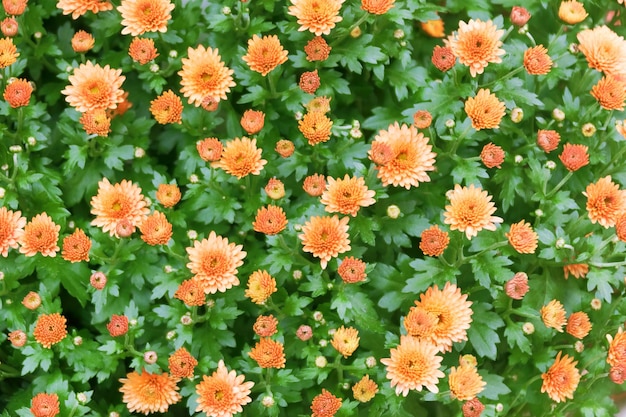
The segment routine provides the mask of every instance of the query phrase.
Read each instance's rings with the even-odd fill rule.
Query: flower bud
[[[583,342],[579,340],[574,345],[574,349],[575,347],[576,352],[581,353],[583,352],[584,348],[584,344]]]
[[[533,324],[529,322],[527,322],[523,324],[522,329],[525,334],[530,335],[534,333],[535,329]]]
[[[387,207],[387,216],[391,218],[392,219],[396,219],[401,215],[401,211],[399,207],[396,205],[391,205]]]
[[[139,147],[135,147],[134,153],[134,157],[137,159],[143,158],[145,155],[145,151],[144,149]]]
[[[365,364],[367,368],[372,368],[376,366],[377,362],[376,358],[372,356],[370,356],[365,359]]]
[[[514,160],[515,163],[517,164],[521,164],[523,161],[523,156],[519,155],[515,155]]]
[[[13,145],[9,147],[9,151],[13,153],[21,153],[22,151],[22,147],[19,145]]]
[[[394,31],[393,35],[395,39],[401,39],[405,37],[405,33],[402,29],[398,29]]]
[[[154,351],[148,351],[144,353],[144,361],[148,364],[155,364],[158,358],[157,353]]]
[[[602,306],[602,301],[597,298],[595,298],[591,300],[590,305],[593,310],[600,310]]]
[[[4,188],[0,187],[0,199],[4,198],[5,197],[6,191]]]
[[[523,110],[520,108],[517,107],[513,109],[510,114],[510,117],[513,122],[514,123],[518,123],[522,121],[524,114]]]
[[[172,58],[177,58],[178,54],[177,50],[173,49],[169,52],[169,56]]]
[[[294,116],[297,121],[301,120],[303,117],[303,113],[299,111],[295,112]]]
[[[314,320],[318,322],[321,322],[324,318],[323,319],[323,314],[319,311],[315,311],[313,315]]]
[[[319,342],[320,347],[326,347],[328,345],[328,341],[325,339],[321,339]]]
[[[196,240],[198,236],[197,232],[194,230],[191,229],[187,231],[187,235],[190,240]]]
[[[35,32],[33,35],[34,38],[38,40],[42,38],[42,33],[40,32]]]
[[[17,35],[18,31],[18,23],[15,18],[11,17],[7,17],[1,22],[0,23],[0,29],[5,37],[13,37]]]
[[[138,323],[137,319],[132,319],[130,320],[129,321],[129,326],[131,327],[135,327]]]
[[[181,324],[182,324],[186,326],[192,324],[193,322],[193,321],[190,314],[188,313],[184,314],[186,315],[181,316],[181,320],[180,318]]]
[[[350,137],[353,139],[359,139],[363,137],[362,130],[361,132],[360,128],[352,128],[349,132]]]
[[[305,341],[309,340],[312,336],[313,335],[311,326],[306,325],[302,325],[296,330],[296,335],[300,340]]]
[[[556,167],[556,163],[553,161],[547,161],[545,165],[546,168],[550,170],[554,170]]]
[[[498,403],[495,408],[496,412],[500,413],[501,412],[503,411],[504,407],[502,403]]]
[[[590,137],[594,135],[596,131],[596,127],[591,123],[587,123],[582,126],[581,131],[584,137]]]
[[[455,126],[455,121],[452,119],[447,119],[445,122],[445,126],[450,129],[454,128]]]
[[[227,6],[223,7],[221,11],[223,12],[221,13],[227,16],[231,14],[231,8]]]
[[[78,393],[76,397],[78,402],[81,404],[86,404],[88,401],[87,395],[85,393],[81,392],[79,393]]]
[[[109,413],[109,417],[120,417],[120,414],[114,411],[113,411]]]
[[[537,217],[541,217],[545,214],[544,213],[541,209],[536,209],[535,212],[535,216]]]
[[[513,6],[510,16],[511,22],[515,25],[519,27],[524,26],[529,20],[531,16],[527,9],[523,7],[517,6]]]
[[[317,356],[315,360],[315,365],[319,368],[324,368],[327,364],[327,359],[323,356]]]
[[[552,112],[552,118],[557,121],[562,121],[565,119],[565,115],[563,111],[558,108],[554,108]]]
[[[271,407],[276,403],[271,395],[267,395],[263,397],[261,402],[263,406],[267,408]]]
[[[354,38],[358,38],[361,34],[362,32],[359,26],[357,26],[350,32],[350,36]]]
[[[300,280],[302,277],[302,271],[300,270],[294,270],[292,274],[294,280]]]
[[[199,182],[199,179],[197,175],[195,174],[191,174],[189,178],[190,183],[194,184]]]
[[[90,282],[91,286],[97,290],[102,290],[105,286],[107,282],[107,278],[105,274],[99,271],[92,273],[91,277],[90,278]]]
[[[176,336],[176,332],[173,330],[167,332],[166,337],[167,340],[173,340]]]
[[[149,70],[154,73],[155,73],[159,72],[160,68],[158,64],[154,63],[150,65]]]
[[[35,146],[37,143],[37,139],[31,136],[27,138],[27,142],[29,146]]]
[[[558,249],[560,249],[564,248],[566,244],[564,239],[562,238],[558,238],[555,243],[555,247]]]

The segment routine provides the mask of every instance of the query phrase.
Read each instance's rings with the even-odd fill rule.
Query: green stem
[[[622,261],[620,262],[589,262],[589,265],[599,268],[613,267],[616,266],[622,266],[626,265],[626,261]]]
[[[499,77],[492,81],[479,87],[480,88],[485,88],[510,77],[526,69],[522,66],[520,66],[512,70],[508,73],[500,77]]]
[[[350,35],[350,34],[354,29],[358,27],[369,17],[369,13],[365,12],[345,33],[337,38],[330,44],[331,48],[336,48],[346,37]]]
[[[536,376],[530,379],[526,384],[524,389],[519,390],[518,394],[510,404],[510,409],[512,410],[514,405],[515,405],[522,395],[523,394],[525,394],[527,390],[533,383],[541,378],[541,375],[536,375]],[[510,415],[519,415],[517,414],[513,414],[513,413]],[[523,407],[524,403],[522,403]]]
[[[273,99],[277,97],[277,93],[274,80],[271,71],[267,76],[266,78],[268,82],[268,88],[270,92],[270,98]]]
[[[451,155],[449,156],[455,155],[458,148],[462,140],[464,139],[471,128],[471,124],[469,124],[467,128],[460,134],[454,142],[450,151],[449,151],[444,154]]]
[[[546,193],[545,194],[545,189],[544,192],[545,198],[549,198],[551,197],[559,191],[562,186],[566,184],[568,180],[572,177],[573,173],[573,171],[568,171],[568,172],[563,178],[550,192]]]
[[[266,368],[264,374],[265,372],[265,380],[264,378],[266,392],[268,395],[272,395],[271,386],[271,382],[273,370],[273,368]]]
[[[455,264],[455,268],[457,268],[464,264],[467,260],[477,257],[489,251],[508,245],[508,240],[506,241],[496,242],[487,248],[481,251],[468,256],[464,256],[461,250],[460,256],[461,255]]]
[[[599,175],[600,179],[601,178],[607,175],[610,171],[611,166],[616,162],[621,160],[624,155],[626,152],[626,146],[622,146],[622,148],[616,153],[615,154]]]
[[[554,38],[550,42],[546,48],[549,51],[551,47],[552,47],[554,43],[563,33],[565,26],[566,25],[561,25],[559,29]]]

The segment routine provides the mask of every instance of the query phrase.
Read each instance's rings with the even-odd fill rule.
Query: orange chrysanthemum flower
[[[210,162],[214,162],[219,160],[223,151],[223,146],[219,139],[215,138],[206,138],[196,143],[196,147],[199,155],[204,161]]]
[[[586,208],[590,219],[593,224],[598,223],[606,228],[614,226],[617,218],[620,214],[626,211],[626,191],[620,190],[618,185],[612,182],[611,176],[606,176],[595,183],[589,184],[583,193],[587,198]]]
[[[314,94],[320,86],[321,84],[317,69],[317,70],[304,72],[300,77],[299,84],[300,89],[304,92],[310,94]]]
[[[335,26],[335,24],[343,20],[339,13],[341,6],[345,0],[291,0],[291,5],[287,14],[297,17],[297,23],[301,25],[298,31],[303,31],[308,30],[318,36],[323,34],[328,35]]]
[[[122,17],[122,23],[123,28],[121,34],[130,34],[133,36],[138,36],[147,32],[157,32],[166,33],[168,20],[171,19],[171,12],[176,6],[169,0],[122,0],[121,5],[117,8]]]
[[[341,354],[346,358],[352,355],[354,351],[358,348],[360,339],[358,336],[358,330],[354,328],[350,327],[346,328],[343,326],[336,330],[331,341],[331,345]]]
[[[261,368],[284,368],[286,360],[284,352],[284,347],[282,343],[272,340],[267,337],[263,337],[260,341],[256,343],[255,347],[249,352],[249,356],[256,361]]]
[[[425,110],[419,110],[414,113],[413,118],[414,126],[419,129],[426,129],[431,125],[432,121],[432,116],[429,111]]]
[[[280,180],[274,177],[268,181],[268,182],[264,188],[265,193],[273,200],[279,200],[285,196],[285,192],[284,183]]]
[[[447,232],[440,229],[437,225],[433,225],[422,232],[421,239],[419,246],[423,253],[429,256],[440,256],[444,252],[448,245],[450,240]]]
[[[462,409],[463,417],[480,417],[485,408],[478,398],[474,398],[467,401],[463,404]]]
[[[436,155],[432,150],[432,145],[428,144],[429,138],[418,132],[414,126],[400,125],[396,122],[389,126],[387,130],[380,130],[371,146],[377,143],[383,143],[389,146],[393,153],[392,159],[382,166],[377,166],[378,172],[377,177],[381,179],[384,186],[393,185],[410,189],[411,186],[418,187],[420,182],[430,182],[427,172],[435,169],[434,164]]]
[[[309,144],[313,146],[317,144],[325,142],[329,140],[331,136],[331,130],[333,123],[323,112],[309,112],[304,115],[302,119],[298,123],[298,127],[300,131],[307,140]]]
[[[111,130],[111,119],[108,115],[108,112],[102,109],[96,109],[92,110],[89,110],[83,113],[80,118],[79,121],[88,135],[95,135],[103,137],[107,137]]]
[[[257,212],[253,224],[253,228],[255,231],[269,235],[274,235],[279,233],[286,228],[288,221],[282,208],[274,205],[267,205],[269,206],[261,207]]]
[[[621,364],[626,364],[626,334],[621,326],[620,326],[615,336],[608,334],[606,336],[609,346],[606,362],[612,366],[617,366]]]
[[[8,340],[11,342],[12,346],[16,347],[17,348],[22,347],[26,344],[27,340],[27,336],[25,332],[21,330],[17,330],[10,332],[8,335]]]
[[[278,321],[273,315],[266,316],[261,314],[256,320],[253,326],[253,330],[258,336],[265,337],[270,337],[277,333]]]
[[[5,207],[0,207],[0,254],[4,257],[8,257],[8,252],[10,248],[17,249],[19,241],[24,232],[24,227],[27,223],[27,219],[21,216],[21,211],[13,211],[9,210]]]
[[[579,2],[575,0],[566,0],[561,2],[558,12],[558,17],[564,22],[568,24],[574,24],[582,22],[588,15],[584,7],[583,3]]]
[[[626,120],[623,121],[619,120],[620,121],[616,121],[615,128],[616,130],[622,137],[626,139]]]
[[[242,57],[242,60],[247,63],[251,70],[261,73],[262,76],[265,76],[279,65],[287,61],[288,51],[284,50],[277,36],[275,35],[259,37],[255,34],[252,38],[248,40],[248,47],[247,54]]]
[[[69,261],[73,263],[83,261],[89,261],[89,253],[92,243],[88,236],[78,227],[71,235],[67,236],[63,239],[63,243],[62,256],[64,260]]]
[[[588,335],[592,329],[592,325],[588,316],[586,312],[576,312],[571,314],[567,322],[566,331],[569,334],[579,339],[582,339]]]
[[[66,319],[65,317],[58,313],[53,313],[51,314],[41,314],[38,318],[34,330],[33,335],[36,341],[41,344],[45,348],[49,348],[53,345],[62,341],[67,336]]]
[[[615,76],[626,75],[626,40],[621,36],[619,36],[607,26],[602,26],[591,29],[586,29],[581,31],[576,35],[579,42],[579,50],[583,53],[587,60],[590,68],[594,68],[606,74]]]
[[[332,217],[328,216],[313,216],[302,228],[302,234],[297,235],[302,242],[304,251],[312,253],[314,257],[320,258],[321,268],[325,269],[328,262],[334,257],[351,249],[348,231],[348,216],[341,219],[336,215]]]
[[[24,79],[13,79],[5,88],[3,95],[3,97],[8,103],[12,108],[16,108],[26,106],[28,105],[32,94],[33,90],[32,86],[28,80]]]
[[[139,226],[141,233],[141,239],[148,244],[153,246],[160,245],[166,245],[172,236],[172,226],[163,213],[156,211],[148,216]]]
[[[250,174],[255,175],[259,175],[267,161],[261,158],[262,154],[262,149],[256,147],[256,139],[244,138],[236,138],[228,142],[224,148],[220,159],[212,165],[214,167],[224,169],[227,173],[240,179]]]
[[[84,112],[97,109],[102,110],[115,109],[119,103],[123,102],[124,91],[121,86],[125,79],[121,74],[122,70],[110,68],[107,64],[104,68],[89,61],[85,64],[82,64],[74,70],[73,74],[69,76],[70,85],[60,92],[67,96],[66,101],[79,112]]]
[[[498,128],[502,118],[505,114],[505,103],[498,100],[497,96],[488,89],[480,89],[475,97],[470,97],[466,100],[464,108],[466,113],[471,120],[472,126],[475,130]]]
[[[73,36],[71,40],[71,44],[74,51],[78,53],[84,53],[92,49],[95,43],[95,40],[91,34],[83,30],[78,30]]]
[[[74,20],[90,11],[95,14],[104,11],[113,10],[113,5],[107,0],[59,0],[56,5],[57,8],[62,9],[63,15],[67,15],[71,14]]]
[[[30,410],[34,417],[53,417],[57,416],[60,412],[60,405],[58,395],[55,393],[51,394],[43,393],[39,393],[32,398]]]
[[[338,268],[338,273],[343,281],[346,283],[356,283],[364,281],[367,276],[366,271],[367,264],[361,260],[353,257],[347,257],[342,260],[341,264]]]
[[[342,400],[323,388],[322,392],[313,399],[311,407],[312,413],[312,417],[334,417],[337,411],[341,408]]]
[[[153,374],[144,370],[141,374],[134,371],[127,374],[126,378],[119,379],[122,385],[119,391],[123,393],[123,397],[122,401],[126,404],[129,411],[134,412],[142,413],[146,415],[157,412],[163,413],[168,411],[169,406],[177,403],[182,398],[178,391],[177,383],[178,379],[165,373],[159,374]]]
[[[575,264],[569,264],[563,266],[564,274],[564,278],[568,280],[569,274],[573,275],[576,279],[583,278],[588,274],[589,268],[588,264],[582,263]]]
[[[196,412],[204,412],[208,416],[232,417],[235,414],[243,411],[243,406],[251,402],[250,393],[254,383],[250,381],[244,382],[245,376],[236,374],[235,370],[229,371],[225,366],[223,360],[220,360],[216,371],[209,377],[204,375],[202,380],[196,387],[196,392],[198,395]]]
[[[56,257],[56,252],[60,249],[57,244],[59,236],[60,226],[54,223],[51,217],[44,212],[35,216],[24,228],[24,233],[20,235],[19,242],[20,246],[19,251],[29,257],[33,256],[37,253],[41,253],[43,256]]]
[[[467,300],[467,294],[462,294],[459,288],[454,284],[447,282],[444,288],[441,290],[435,285],[422,294],[419,301],[415,301],[416,306],[412,308],[422,309],[433,315],[437,321],[430,333],[422,335],[421,338],[430,342],[440,351],[450,351],[453,343],[467,340],[467,335],[466,330],[470,327],[473,312],[471,308],[472,302]]]
[[[181,84],[183,87],[181,91],[188,99],[190,104],[192,103],[197,107],[201,106],[207,97],[217,103],[221,100],[227,100],[226,93],[230,92],[230,88],[235,86],[232,75],[234,71],[225,66],[221,59],[218,49],[206,48],[200,44],[196,49],[188,47],[188,58],[182,58],[182,69],[177,73],[182,77]]]
[[[261,111],[257,111],[249,109],[245,111],[241,118],[240,123],[242,127],[248,134],[252,135],[258,133],[264,127],[265,113]]]
[[[181,193],[179,187],[175,184],[160,184],[157,190],[156,195],[157,200],[165,207],[168,208],[174,207],[181,199]]]
[[[538,236],[530,224],[524,220],[520,221],[520,222],[512,224],[509,233],[504,233],[512,247],[518,252],[524,254],[531,254],[535,252],[538,244]]]
[[[394,152],[390,145],[383,142],[375,141],[371,144],[371,148],[368,152],[368,158],[373,161],[376,165],[383,166],[390,162],[390,161],[394,159]]]
[[[329,56],[330,52],[332,48],[328,44],[323,37],[317,36],[312,39],[305,45],[304,50],[306,55],[306,59],[310,62],[321,61],[325,61]]]
[[[183,106],[182,101],[179,96],[175,94],[171,89],[163,93],[158,97],[150,102],[150,112],[158,123],[163,124],[175,123],[182,124],[182,116]]]
[[[27,6],[28,0],[2,0],[2,4],[6,14],[12,16],[18,16],[23,14]]]
[[[371,14],[380,15],[384,14],[391,9],[394,5],[395,0],[361,0],[361,8]]]
[[[324,114],[328,113],[330,110],[330,104],[331,98],[324,96],[320,96],[312,99],[305,107],[308,112],[320,112]]]
[[[486,383],[477,371],[476,367],[466,363],[462,363],[459,367],[451,367],[449,377],[450,394],[453,399],[455,398],[462,401],[470,400],[484,390]]]
[[[528,21],[532,17],[528,10],[523,7],[518,6],[514,6],[511,11],[510,18],[512,23],[517,26],[520,27],[524,26]]]
[[[492,215],[496,210],[495,206],[487,192],[472,184],[468,187],[462,187],[456,183],[454,190],[449,191],[447,194],[450,204],[445,207],[444,218],[444,223],[449,224],[451,230],[458,230],[465,233],[468,239],[478,235],[476,234],[483,229],[495,231],[497,223],[502,223],[503,219]]]
[[[8,67],[16,61],[20,54],[17,51],[17,49],[13,42],[12,38],[4,38],[0,40],[0,69]]]
[[[588,147],[583,145],[577,144],[576,145],[568,143],[564,145],[562,153],[559,156],[559,158],[567,169],[572,172],[576,171],[582,167],[588,165],[589,162]]]
[[[187,266],[194,275],[193,279],[201,283],[203,290],[206,294],[213,294],[217,292],[223,292],[235,285],[239,285],[239,281],[236,275],[238,266],[241,266],[246,255],[242,245],[237,245],[211,231],[209,237],[200,241],[194,241],[194,246],[186,248],[190,261]]]
[[[443,38],[445,35],[445,28],[444,23],[442,19],[435,19],[433,20],[429,20],[424,22],[420,22],[420,25],[423,31],[429,36],[435,38]]]
[[[275,278],[270,275],[266,270],[257,270],[251,274],[248,280],[245,296],[251,299],[251,301],[257,304],[264,304],[267,299],[275,292],[277,291],[276,282]]]
[[[527,49],[524,54],[523,64],[528,74],[535,75],[544,75],[549,73],[553,63],[546,48],[542,45],[539,45],[534,47]]]
[[[177,378],[193,378],[194,374],[194,369],[198,362],[184,347],[182,347],[169,356],[168,360],[169,370],[172,377]]]
[[[615,229],[616,235],[617,236],[619,240],[626,242],[626,213],[623,213],[616,217]]]
[[[391,388],[395,387],[396,394],[399,395],[407,396],[410,390],[422,391],[424,387],[434,393],[438,393],[438,389],[437,384],[440,378],[444,378],[444,373],[439,369],[442,357],[437,355],[438,351],[437,347],[428,341],[420,340],[411,336],[402,335],[398,347],[390,349],[390,358],[382,358],[380,362],[387,366],[387,373],[386,377],[391,380]]]
[[[118,225],[123,224],[130,226],[130,232],[133,233],[136,227],[144,221],[149,212],[145,198],[141,193],[141,188],[127,180],[123,180],[119,183],[112,185],[106,177],[98,183],[98,194],[91,199],[91,213],[97,217],[90,224],[102,228],[103,232],[108,232],[112,236],[120,237],[118,227]]]
[[[431,60],[435,67],[440,70],[444,72],[448,71],[455,65],[456,61],[456,57],[453,52],[451,48],[447,46],[444,47],[437,45],[433,48],[433,52]]]
[[[335,179],[331,177],[327,177],[327,183],[326,188],[321,197],[321,202],[325,207],[325,211],[332,213],[339,213],[349,215],[356,216],[361,207],[367,207],[375,203],[375,191],[369,190],[363,178],[359,177],[350,177],[347,173],[343,179],[339,178]]]
[[[295,146],[293,142],[289,140],[283,139],[281,139],[276,143],[275,150],[281,157],[286,158],[292,155],[295,151]]]
[[[490,143],[484,146],[480,154],[480,157],[484,165],[488,168],[501,168],[501,165],[504,161],[505,157],[505,153],[501,147],[494,144],[490,142]]]
[[[616,78],[612,76],[604,77],[595,85],[591,88],[591,94],[598,102],[602,108],[609,110],[624,110],[624,104],[626,100],[626,83],[620,81]]]
[[[30,310],[34,310],[38,308],[41,304],[41,297],[37,292],[31,291],[23,298],[22,303],[26,308]]]
[[[205,304],[206,298],[203,288],[200,282],[193,279],[189,279],[182,282],[175,293],[174,297],[184,302],[188,306],[201,306]]]
[[[415,307],[411,307],[407,315],[406,315],[403,323],[406,330],[409,335],[414,336],[418,338],[427,337],[433,333],[436,325],[438,324],[438,318],[432,313],[422,308]]]
[[[557,300],[551,300],[548,304],[544,306],[540,309],[540,313],[542,320],[547,327],[555,328],[558,332],[563,332],[563,326],[567,323],[565,310],[562,304]]]
[[[526,294],[529,291],[528,278],[527,274],[523,272],[518,272],[506,283],[504,287],[506,295],[513,299],[517,300],[521,300]]]
[[[575,366],[577,363],[573,358],[567,355],[561,356],[563,352],[559,352],[553,365],[546,372],[542,374],[543,383],[541,389],[541,393],[546,392],[551,399],[559,403],[568,399],[573,399],[573,394],[577,387],[580,379],[580,374],[578,370]]]
[[[358,401],[363,402],[367,402],[371,400],[375,395],[378,391],[378,386],[375,381],[371,380],[368,375],[364,375],[357,383],[352,386],[352,390],[354,398]]]
[[[109,322],[106,327],[109,333],[113,337],[117,337],[125,335],[128,331],[129,327],[129,320],[127,316],[123,315],[119,315],[113,314]]]
[[[617,365],[610,368],[609,373],[609,377],[611,381],[619,385],[623,384],[626,380],[626,365],[625,363],[621,363]]]
[[[139,38],[135,37],[131,42],[129,48],[128,53],[131,58],[136,62],[142,65],[144,65],[153,60],[160,55],[159,54],[156,48],[152,39],[146,38]]]
[[[453,54],[458,57],[460,62],[470,68],[470,73],[473,77],[484,72],[484,68],[490,63],[502,63],[501,56],[505,54],[505,50],[501,49],[502,43],[500,39],[504,33],[504,30],[498,30],[497,27],[491,20],[483,22],[479,19],[474,20],[472,19],[467,23],[460,21],[458,31],[449,36],[445,43],[451,48]]]
[[[4,36],[9,37],[13,37],[17,35],[19,27],[18,23],[16,19],[12,17],[7,17],[0,22],[0,30]]]
[[[326,184],[326,180],[324,175],[320,174],[315,174],[308,176],[304,179],[303,186],[304,191],[308,194],[313,197],[317,197],[322,195],[325,189]]]
[[[553,130],[543,130],[539,129],[537,135],[537,143],[539,147],[547,153],[549,153],[557,148],[560,141],[560,134]]]

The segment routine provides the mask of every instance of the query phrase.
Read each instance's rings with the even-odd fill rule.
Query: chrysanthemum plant
[[[626,271],[626,113],[626,11],[623,1],[565,2],[367,0],[213,1],[187,0],[2,0],[0,52],[0,416],[148,415],[366,416],[462,415],[467,416],[613,416],[626,378],[626,304],[623,300]]]

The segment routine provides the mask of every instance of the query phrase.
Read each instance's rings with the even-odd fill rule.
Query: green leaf
[[[489,178],[489,175],[482,164],[475,160],[461,158],[457,158],[455,161],[455,166],[451,172],[454,182],[459,184],[466,183],[464,184],[480,183],[479,178]]]
[[[499,397],[507,394],[511,392],[511,390],[504,382],[504,377],[498,375],[490,374],[484,374],[480,373],[483,379],[487,384],[484,389],[478,397],[486,398],[490,400],[498,400]]]
[[[512,350],[516,345],[523,353],[531,354],[531,344],[527,336],[523,332],[521,326],[514,324],[510,324],[505,328],[504,335],[507,339],[507,343]]]
[[[429,287],[436,284],[441,288],[448,282],[456,283],[456,277],[461,271],[457,268],[444,266],[438,258],[428,257],[424,259],[417,259],[411,262],[410,266],[414,268],[415,272],[414,276],[407,280],[402,292],[412,294],[416,296],[424,291]]]
[[[504,322],[497,313],[491,311],[491,305],[487,303],[474,303],[472,306],[473,313],[471,325],[467,332],[469,341],[480,357],[486,357],[495,361],[497,354],[497,346],[500,341],[500,338],[495,330],[505,325]]]

